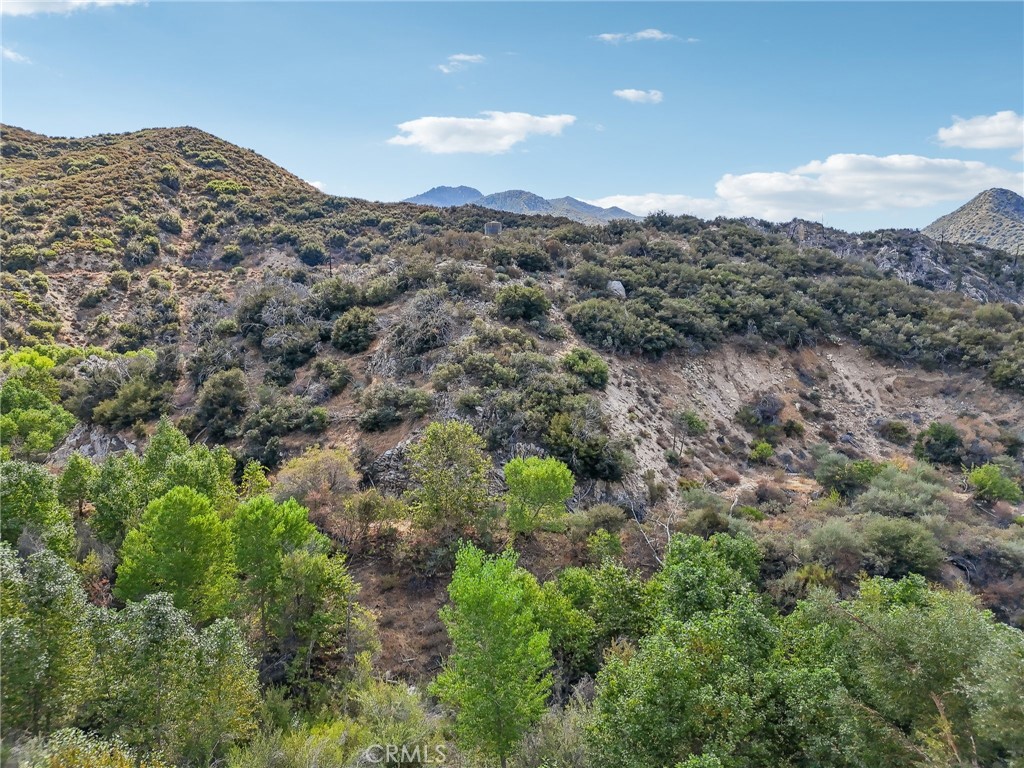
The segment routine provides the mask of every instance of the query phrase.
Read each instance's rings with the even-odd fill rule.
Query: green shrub
[[[600,356],[585,348],[577,348],[568,353],[562,360],[562,367],[567,371],[577,376],[589,387],[596,389],[604,389],[609,379],[609,367]]]
[[[368,431],[384,431],[400,423],[409,416],[418,417],[424,416],[429,410],[432,404],[432,399],[428,392],[415,388],[401,387],[388,383],[373,386],[365,390],[360,398],[362,411],[358,419],[359,428]]]
[[[222,255],[220,256],[220,260],[229,265],[237,265],[243,260],[244,256],[243,252],[240,246],[236,244],[230,244],[225,246]]]
[[[156,221],[158,227],[164,231],[174,235],[180,235],[183,229],[183,225],[180,217],[171,212],[167,212],[160,215]]]
[[[878,433],[884,439],[899,445],[904,445],[909,443],[912,437],[909,428],[903,422],[895,421],[887,421],[878,426]]]
[[[576,543],[585,542],[591,535],[600,530],[616,533],[621,530],[627,521],[626,512],[620,507],[606,503],[599,503],[585,509],[579,510],[568,516],[568,532],[570,540]]]
[[[815,478],[827,491],[835,491],[844,497],[848,498],[864,490],[883,469],[887,465],[869,460],[852,460],[842,454],[827,452],[820,456],[819,463],[815,473]]]
[[[353,379],[353,375],[346,363],[323,358],[315,361],[311,368],[314,378],[326,385],[330,394],[335,395],[344,390]]]
[[[987,464],[969,471],[968,481],[978,499],[989,502],[1002,500],[1017,504],[1024,499],[1024,494],[1016,481],[1005,475],[1001,467],[994,464]]]
[[[592,563],[600,563],[608,559],[615,559],[623,555],[623,547],[620,537],[600,527],[588,536],[586,542],[586,552],[587,560]]]
[[[931,578],[936,575],[944,556],[932,533],[921,524],[911,520],[899,518],[873,517],[864,527],[865,544],[873,563],[873,572],[891,578],[901,578],[914,572]]]
[[[959,432],[952,425],[938,422],[932,422],[927,429],[918,434],[914,447],[914,453],[917,458],[940,464],[959,466],[962,460],[963,443]]]
[[[332,345],[345,352],[354,353],[365,351],[370,345],[376,334],[376,316],[371,310],[357,307],[353,307],[342,314],[332,327],[331,338]]]
[[[499,317],[510,320],[531,320],[545,315],[550,308],[551,304],[542,291],[537,287],[514,284],[500,289],[495,296],[495,303]]]
[[[684,435],[696,437],[703,435],[708,431],[708,423],[695,412],[691,410],[683,410],[672,413],[672,422]]]
[[[195,417],[197,425],[208,430],[211,439],[223,439],[237,437],[241,432],[243,419],[249,406],[248,385],[243,372],[237,368],[215,373],[209,377],[197,393]]]
[[[600,349],[622,352],[634,352],[661,355],[678,344],[677,332],[665,324],[653,318],[640,316],[629,309],[620,301],[605,299],[589,299],[566,309],[566,316],[574,328],[587,342]]]
[[[774,455],[774,449],[770,443],[763,441],[759,441],[752,446],[748,457],[750,461],[757,463],[767,463]]]

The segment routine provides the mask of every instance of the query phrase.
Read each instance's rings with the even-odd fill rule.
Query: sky
[[[570,196],[643,214],[658,209],[701,216],[732,215],[784,220],[799,216],[854,231],[886,227],[922,227],[991,186],[1024,191],[1024,2],[503,3],[177,2],[118,0],[2,0],[2,122],[50,135],[77,136],[190,124],[258,152],[329,193],[378,200],[401,200],[438,185],[470,185],[486,193],[523,188],[546,197]]]

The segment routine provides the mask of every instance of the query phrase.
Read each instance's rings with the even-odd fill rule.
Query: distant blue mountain
[[[454,187],[440,186],[402,202],[439,207],[448,207],[472,204],[491,209],[529,215],[548,215],[564,217],[590,225],[604,224],[614,219],[640,219],[635,215],[618,207],[604,208],[589,204],[571,197],[565,197],[549,200],[524,190],[509,190],[485,196],[473,188],[464,186]]]
[[[452,187],[448,186],[437,186],[426,192],[403,201],[410,203],[440,207],[448,207],[465,205],[480,199],[484,196],[479,190],[465,186]]]

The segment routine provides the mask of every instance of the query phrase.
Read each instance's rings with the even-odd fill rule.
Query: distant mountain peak
[[[455,187],[439,186],[419,195],[407,199],[402,202],[439,207],[446,207],[472,204],[501,211],[529,215],[548,215],[565,217],[588,225],[604,224],[615,219],[640,219],[635,215],[618,207],[602,208],[568,196],[549,200],[529,191],[518,189],[502,191],[485,196],[474,188],[463,186]]]
[[[484,196],[479,190],[466,186],[436,186],[428,191],[414,197],[406,199],[402,202],[439,207],[449,207],[465,205],[478,200]]]
[[[941,217],[921,231],[934,239],[965,243],[975,243],[1012,252],[1024,247],[1024,197],[1010,190],[1002,188],[991,188],[980,193],[965,204],[951,213]]]

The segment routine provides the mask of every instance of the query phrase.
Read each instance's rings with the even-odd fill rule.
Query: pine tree
[[[93,463],[79,452],[75,452],[70,456],[67,464],[59,479],[57,487],[58,498],[62,504],[74,510],[78,518],[82,518],[84,511],[84,505],[90,494],[93,483],[98,474],[98,470]]]
[[[197,622],[205,622],[226,612],[235,585],[233,539],[230,527],[214,509],[209,499],[190,488],[177,487],[149,504],[138,527],[130,531],[124,540],[114,593],[121,600],[138,600],[148,594],[163,591],[171,593],[176,607],[188,610]]]

